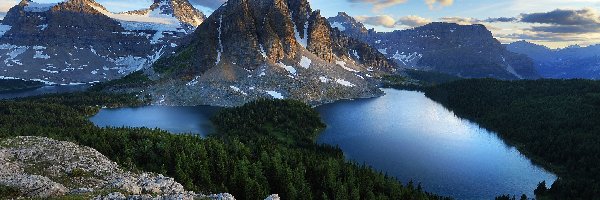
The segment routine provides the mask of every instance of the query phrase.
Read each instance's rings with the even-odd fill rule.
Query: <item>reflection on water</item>
[[[556,179],[554,175],[534,165],[514,148],[507,145],[493,133],[481,128],[476,124],[459,118],[442,106],[425,97],[423,93],[385,89],[386,96],[378,98],[339,102],[318,107],[317,109],[328,126],[318,141],[324,143],[340,147],[348,158],[359,163],[365,163],[405,182],[412,180],[420,182],[427,191],[460,199],[491,199],[500,194],[513,194],[519,196],[524,193],[531,197],[538,182],[545,180],[549,185]],[[197,107],[162,107],[151,106],[138,108],[104,109],[90,120],[97,125],[117,127],[123,126],[159,128],[175,133],[195,133],[205,136],[213,131],[209,119],[219,108],[205,106]]]
[[[423,93],[385,89],[387,95],[380,98],[341,102],[317,107],[328,127],[320,137],[318,142],[338,146],[344,151],[347,158],[361,163],[365,163],[396,177],[405,182],[412,180],[420,182],[426,190],[439,194],[452,196],[459,199],[492,199],[497,195],[510,193],[519,196],[524,193],[533,198],[533,191],[539,182],[544,180],[551,184],[557,177],[534,165],[513,147],[508,146],[494,134],[469,121],[458,118],[451,112],[439,104],[425,97]]]
[[[90,119],[95,125],[102,127],[136,127],[159,128],[174,133],[181,134],[188,133],[201,135],[203,137],[213,132],[214,129],[210,121],[210,119],[220,108],[207,106],[189,107],[174,107],[152,106],[146,106],[148,107],[133,108],[103,109],[96,115]]]

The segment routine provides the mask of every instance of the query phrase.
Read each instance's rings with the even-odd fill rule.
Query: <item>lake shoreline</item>
[[[533,196],[532,192],[538,182],[542,180],[533,177],[540,176],[555,177],[549,174],[543,176],[545,170],[533,165],[530,159],[526,157],[493,133],[488,132],[484,129],[465,119],[458,118],[446,108],[434,102],[430,99],[414,100],[405,99],[397,94],[407,94],[421,98],[426,98],[423,92],[408,91],[393,89],[382,89],[386,94],[377,98],[351,99],[342,100],[314,107],[320,114],[327,125],[326,129],[322,131],[317,140],[319,144],[326,144],[330,146],[338,146],[342,149],[347,160],[351,162],[364,163],[374,167],[377,171],[382,171],[399,178],[402,182],[406,183],[410,180],[414,180],[417,183],[421,183],[425,190],[439,194],[452,196],[461,199],[479,199],[483,196],[464,195],[472,191],[478,191],[487,195],[482,198],[493,198],[500,195],[509,193],[520,196],[523,192],[529,196]],[[457,144],[450,143],[446,144],[435,138],[435,134],[427,133],[432,131],[426,131],[422,134],[411,136],[403,140],[394,139],[398,134],[391,133],[385,129],[377,130],[376,126],[381,126],[382,123],[397,126],[400,121],[390,119],[396,119],[409,110],[403,109],[397,111],[393,110],[408,103],[405,102],[429,102],[429,107],[434,106],[436,112],[447,113],[441,116],[440,120],[449,117],[457,118],[450,121],[453,125],[448,127],[458,126],[459,127],[473,127],[467,138],[476,139],[476,147],[470,142],[464,143],[459,140]],[[429,152],[430,155],[424,155],[418,152],[408,153],[415,150],[405,149],[397,152],[396,156],[384,156],[384,160],[389,161],[391,157],[397,157],[398,160],[407,160],[397,155],[410,154],[417,156],[408,160],[423,162],[435,162],[418,167],[409,165],[399,168],[394,167],[390,168],[386,168],[386,164],[365,160],[363,154],[358,150],[353,152],[351,149],[360,149],[362,153],[372,151],[375,149],[368,145],[364,148],[360,147],[348,147],[334,141],[343,141],[346,133],[350,137],[354,137],[352,133],[357,133],[365,135],[360,139],[351,144],[358,145],[366,143],[379,147],[374,150],[388,148],[385,146],[394,147],[390,151],[399,147],[422,143],[423,138],[419,139],[420,135],[425,135],[428,141],[433,141],[439,143],[436,147],[428,147],[439,150]],[[180,119],[173,120],[173,115],[168,112],[174,110],[178,113],[183,112],[176,107],[164,106],[145,106],[147,107],[108,109],[104,109],[100,113],[108,111],[117,112],[102,117],[108,119],[113,119],[117,122],[129,119],[138,119],[142,116],[150,118],[152,114],[160,113],[158,117],[166,117],[166,119],[152,119],[152,124],[156,125],[155,121],[170,119],[166,124],[171,125],[184,121]],[[426,169],[434,173],[438,173],[436,168],[427,167],[428,165],[443,166],[456,166],[452,173],[446,171],[450,177],[456,176],[457,177],[436,181],[455,180],[457,186],[463,184],[467,184],[459,188],[480,187],[480,183],[487,182],[495,187],[506,189],[497,189],[497,192],[486,191],[491,188],[478,190],[471,188],[458,193],[448,192],[459,189],[443,189],[437,188],[441,183],[431,182],[436,179],[419,177],[426,174],[417,171],[411,172],[411,169],[416,170],[421,170]],[[487,177],[498,177],[498,181],[484,180],[474,181],[478,183],[468,187],[469,179],[478,180],[473,174],[461,174],[463,163],[467,163],[466,167],[471,171],[478,172],[477,168],[485,168],[489,171]],[[473,146],[478,154],[461,152],[459,153],[441,156],[444,151],[454,151],[450,149],[443,150],[449,145]],[[508,168],[498,168],[494,165],[485,164],[485,163],[497,163],[500,167],[502,162],[513,162],[522,168],[516,171],[512,171]],[[351,106],[353,108],[344,108],[347,112],[332,114],[323,111],[333,107],[345,105]],[[433,164],[439,161],[429,161],[422,159],[429,157],[440,157],[436,159],[456,164]],[[385,115],[387,114],[377,113],[366,114],[371,112],[390,112],[394,111],[393,115],[386,119],[378,118],[379,115]],[[481,154],[485,155],[490,153],[502,159],[493,161],[479,156]],[[327,142],[323,142],[323,138],[330,137],[332,133],[342,138]],[[515,181],[521,179],[519,176],[528,178],[528,185],[522,189],[521,185],[523,181]],[[393,137],[379,141],[379,139],[373,140],[373,138],[382,133],[388,137]],[[338,116],[337,120],[342,120],[342,123],[328,121],[330,115]],[[196,121],[210,121],[210,115],[202,115],[202,120],[198,119]],[[352,118],[367,114],[370,118],[361,120]],[[382,109],[370,109],[368,105],[376,105],[383,106]],[[345,124],[354,124],[358,126],[349,129],[342,127]],[[433,125],[438,122],[423,122],[425,128]],[[450,139],[448,133],[440,132],[445,140]],[[401,124],[411,122],[411,118],[403,120]],[[125,116],[119,116],[119,110],[129,114],[124,114]],[[390,141],[395,141],[400,143],[389,146]],[[411,123],[417,123],[419,121],[413,121],[423,117],[413,118]],[[548,182],[552,182],[555,178],[544,178]],[[183,107],[183,110],[189,110],[196,107]],[[156,127],[167,131],[169,127]],[[351,111],[361,110],[362,115]],[[493,146],[483,145],[493,141]],[[395,166],[402,166],[404,162],[400,162]],[[403,169],[402,172],[393,172],[398,169]],[[417,149],[428,149],[423,147],[414,147]],[[223,109],[223,107],[211,107],[217,109]],[[123,126],[126,124],[120,124],[115,127]],[[466,158],[460,158],[465,155],[469,156]],[[212,108],[209,106],[202,106],[205,108]],[[359,131],[369,129],[368,131],[361,132]],[[534,176],[528,173],[539,174]],[[159,112],[150,110],[162,110]],[[355,123],[360,120],[363,123]],[[185,116],[191,116],[187,114],[182,114]],[[443,177],[440,174],[435,176]],[[479,163],[477,164],[467,164],[469,163]],[[414,105],[411,107],[420,107]],[[482,134],[478,132],[483,130]],[[375,157],[371,155],[366,157]],[[462,179],[459,177],[468,177]],[[132,112],[137,114],[131,115]],[[476,165],[484,165],[485,167]],[[422,110],[417,108],[417,111]],[[499,178],[504,176],[506,178]],[[514,189],[507,189],[512,187]],[[385,153],[380,155],[386,155]]]

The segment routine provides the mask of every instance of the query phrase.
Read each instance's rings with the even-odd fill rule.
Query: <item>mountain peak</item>
[[[84,13],[91,14],[103,14],[103,12],[108,12],[108,10],[102,5],[93,0],[68,0],[58,4],[51,9],[54,11],[68,11]]]
[[[204,104],[226,106],[240,105],[253,100],[265,98],[288,98],[301,100],[313,104],[317,104],[339,99],[376,96],[381,94],[375,85],[372,77],[377,77],[395,71],[395,66],[376,50],[357,40],[344,36],[338,31],[332,29],[326,19],[322,17],[319,11],[313,11],[307,0],[230,0],[219,8],[195,31],[190,44],[169,57],[163,57],[153,67],[153,72],[160,75],[156,84],[145,90],[149,95],[163,99],[157,104],[174,105],[197,105]],[[178,88],[175,90],[165,88]]]
[[[337,16],[329,18],[328,20],[333,28],[336,28],[341,31],[345,33],[345,34],[355,38],[362,38],[366,36],[368,32],[368,31],[363,24],[347,14],[347,13],[343,12],[339,12]]]
[[[178,19],[178,20],[195,28],[201,24],[206,18],[204,14],[195,8],[190,4],[188,0],[154,0],[153,4],[149,8],[140,10],[125,12],[125,14],[138,15],[165,15],[174,17]]]
[[[405,30],[397,30],[393,32],[381,32],[367,31],[361,23],[344,13],[340,13],[335,17],[329,18],[332,27],[336,27],[345,34],[370,44],[399,65],[422,70],[432,70],[464,77],[488,77],[505,79],[538,78],[530,58],[509,52],[503,45],[494,38],[491,32],[483,25],[461,25],[456,23],[436,22]]]
[[[36,79],[43,80],[50,84],[86,83],[111,80],[151,65],[163,54],[169,54],[188,40],[184,39],[195,30],[195,25],[201,23],[200,15],[190,14],[192,15],[181,14],[179,18],[172,15],[164,14],[161,10],[168,10],[172,13],[186,13],[179,10],[192,7],[184,0],[161,1],[155,12],[148,12],[141,15],[122,13],[112,13],[100,4],[93,0],[69,0],[58,3],[41,4],[30,0],[21,0],[19,5],[15,6],[8,11],[0,27],[0,44],[5,44],[0,50],[0,56],[15,51],[10,58],[0,64],[3,75],[25,79]],[[13,66],[24,66],[19,69]],[[180,19],[190,19],[187,22]]]

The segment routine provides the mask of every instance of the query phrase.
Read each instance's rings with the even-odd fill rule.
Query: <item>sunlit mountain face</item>
[[[363,22],[369,28],[373,28],[378,31],[390,31],[398,29],[407,29],[423,25],[432,22],[455,22],[461,24],[485,24],[502,43],[508,43],[522,40],[526,40],[553,48],[562,48],[576,44],[585,46],[600,43],[600,16],[597,12],[600,8],[600,0],[582,0],[564,1],[560,0],[538,1],[517,0],[503,1],[486,0],[478,1],[430,0],[413,0],[409,1],[397,0],[388,1],[380,0],[310,0],[312,6],[316,9],[320,9],[324,17],[332,17],[343,11]],[[152,3],[150,0],[134,0],[125,2],[116,0],[98,0],[112,12],[123,12],[132,10],[143,9]],[[208,15],[218,8],[226,0],[193,0],[189,2]],[[19,0],[5,0],[0,3],[0,19],[13,6],[17,4]],[[39,0],[38,3],[54,3],[62,0]]]

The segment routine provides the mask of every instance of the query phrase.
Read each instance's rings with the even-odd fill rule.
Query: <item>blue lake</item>
[[[375,169],[396,177],[405,183],[411,180],[422,185],[427,191],[460,199],[491,199],[502,194],[509,194],[519,196],[524,193],[533,198],[533,191],[539,182],[546,181],[550,186],[557,177],[535,165],[513,147],[507,145],[494,133],[488,131],[469,121],[456,117],[452,112],[418,92],[384,89],[387,95],[379,98],[343,101],[316,107],[328,127],[319,137],[318,142],[340,147],[349,160],[370,165]],[[104,109],[90,120],[99,126],[123,127],[121,126],[159,128],[175,133],[193,133],[205,136],[213,131],[209,119],[219,108],[203,106],[199,107],[163,107],[150,106],[138,108]]]
[[[210,121],[210,117],[214,115],[220,108],[207,106],[187,107],[145,106],[147,107],[133,108],[103,109],[96,115],[89,119],[98,126],[105,127],[136,127],[159,128],[177,134],[193,134],[206,136],[214,131],[214,127]]]

